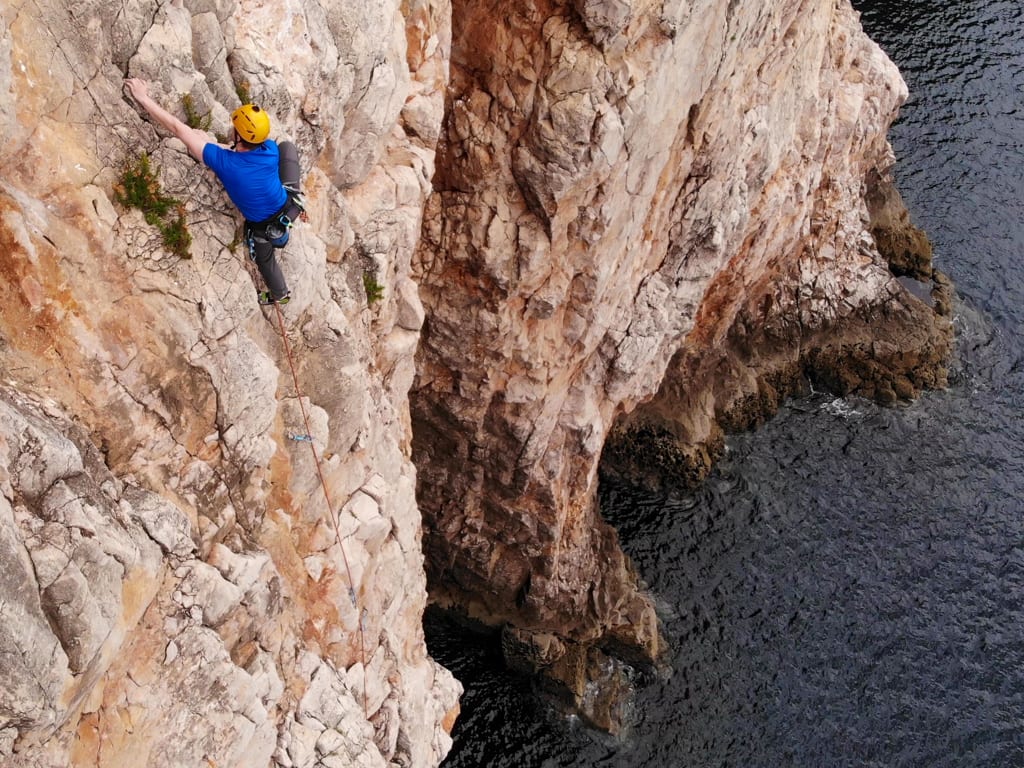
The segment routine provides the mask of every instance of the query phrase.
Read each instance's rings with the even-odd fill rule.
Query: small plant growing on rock
[[[251,103],[251,98],[250,85],[247,79],[239,82],[235,84],[236,94],[240,102],[243,104]]]
[[[227,246],[228,250],[233,253],[236,253],[238,247],[242,244],[244,237],[244,224],[235,229],[235,232],[231,241]]]
[[[367,298],[368,304],[371,305],[383,298],[384,292],[384,288],[376,280],[372,273],[368,272],[363,272],[363,283]]]
[[[143,153],[133,162],[127,162],[118,183],[113,187],[117,201],[126,207],[139,208],[143,213],[147,222],[154,226],[178,201],[162,193],[156,173],[152,167],[148,155]]]
[[[164,193],[147,154],[143,153],[133,161],[127,161],[119,180],[114,186],[115,198],[122,206],[140,209],[146,222],[160,231],[163,243],[169,252],[182,258],[190,258],[191,236],[187,229],[184,213],[184,206],[179,200]]]
[[[192,238],[186,223],[183,203],[178,203],[173,216],[167,217],[157,225],[161,233],[164,246],[173,254],[183,259],[191,259],[190,247],[192,242]]]
[[[182,104],[186,118],[185,122],[189,127],[205,131],[209,130],[212,124],[212,115],[209,110],[204,114],[200,114],[197,109],[192,94],[186,93],[182,95]]]

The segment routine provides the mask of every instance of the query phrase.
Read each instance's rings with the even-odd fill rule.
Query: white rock
[[[186,595],[192,595],[193,602],[190,612],[194,619],[201,619],[206,626],[217,627],[241,601],[243,596],[241,589],[223,578],[216,568],[200,561],[190,561],[187,566],[189,571],[180,584],[180,590]]]
[[[316,744],[321,732],[299,722],[292,722],[290,726],[291,739],[287,749],[289,757],[295,768],[312,768],[316,760]]]

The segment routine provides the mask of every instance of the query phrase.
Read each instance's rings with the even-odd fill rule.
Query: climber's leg
[[[297,147],[292,141],[284,141],[279,144],[279,174],[281,182],[289,192],[298,195],[300,191],[301,174]]]
[[[250,229],[247,234],[250,257],[256,264],[263,280],[269,290],[270,294],[275,300],[279,300],[289,295],[289,291],[282,271],[275,257],[275,248],[271,243],[257,236]]]

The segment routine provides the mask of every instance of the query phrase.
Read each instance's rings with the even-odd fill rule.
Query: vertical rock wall
[[[893,160],[884,135],[907,91],[895,67],[864,34],[847,0],[786,0],[746,5],[724,0],[525,2],[513,6],[455,0],[449,103],[416,271],[428,312],[412,399],[417,466],[432,590],[439,600],[486,622],[510,627],[507,648],[568,682],[578,696],[597,647],[642,658],[658,654],[656,621],[610,531],[593,509],[598,466],[610,434],[608,453],[627,457],[661,439],[661,469],[695,473],[711,459],[722,421],[737,421],[777,371],[797,380],[813,347],[834,342],[838,360],[848,319],[857,318],[872,363],[871,320],[888,315],[888,367],[906,365],[902,352],[920,357],[921,371],[900,394],[911,395],[916,384],[940,382],[949,324],[902,288],[875,247],[864,197],[867,177],[884,178]]]
[[[709,462],[723,426],[749,424],[809,374],[888,400],[940,382],[949,325],[893,276],[935,280],[891,188],[886,130],[906,92],[896,70],[862,32],[846,0],[780,0],[748,7],[724,0],[524,2],[416,0],[400,3],[201,0],[125,3],[44,1],[0,6],[0,279],[6,300],[0,304],[0,566],[0,765],[233,766],[436,765],[449,747],[459,685],[428,657],[422,638],[425,548],[435,599],[505,628],[507,653],[562,680],[578,696],[588,680],[613,677],[606,653],[632,662],[658,655],[657,618],[593,501],[602,454],[635,475],[652,467],[696,473]],[[254,305],[259,279],[239,244],[239,218],[213,178],[123,98],[127,75],[148,78],[163,105],[227,133],[229,112],[246,92],[272,113],[276,135],[300,145],[310,221],[295,232],[282,260],[294,298],[281,314]],[[166,193],[175,196],[192,238],[190,259],[171,255],[151,221],[115,201],[123,168],[146,151]],[[614,715],[600,703],[588,715],[610,725]]]
[[[447,750],[460,687],[426,653],[421,623],[426,596],[407,400],[423,309],[409,271],[433,168],[447,72],[450,10],[444,1],[267,3],[229,0],[120,3],[43,1],[0,6],[0,284],[0,363],[4,371],[0,407],[0,764],[24,766],[436,766]],[[311,222],[296,229],[281,258],[294,298],[281,312],[256,306],[257,277],[239,244],[239,218],[211,174],[188,157],[182,145],[145,121],[121,91],[125,76],[145,77],[164,106],[184,118],[187,94],[198,117],[223,136],[241,91],[270,110],[276,136],[299,144]],[[173,256],[141,213],[115,202],[123,167],[146,151],[166,193],[177,198],[192,238],[191,259]],[[384,290],[370,302],[367,284]]]

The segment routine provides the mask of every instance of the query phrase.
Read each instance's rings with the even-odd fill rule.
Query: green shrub
[[[184,205],[179,203],[173,216],[166,218],[157,225],[162,235],[164,246],[173,254],[183,259],[191,258],[190,248],[192,241],[191,235],[187,228],[184,212]]]
[[[384,292],[384,288],[376,280],[372,273],[368,272],[364,272],[363,277],[364,288],[366,293],[368,304],[372,305],[383,298]]]
[[[212,115],[210,111],[200,115],[196,108],[194,100],[191,94],[185,93],[182,97],[182,103],[186,118],[185,122],[189,127],[205,131],[209,131],[212,124]]]
[[[177,202],[174,198],[163,195],[156,173],[150,163],[148,155],[143,153],[133,162],[127,162],[118,183],[114,188],[116,200],[126,207],[138,208],[144,213],[148,222],[153,223],[166,215]]]
[[[144,153],[133,161],[127,161],[118,182],[114,186],[115,199],[123,206],[140,209],[146,222],[161,232],[163,243],[169,252],[183,258],[190,258],[191,237],[187,229],[183,204],[175,198],[164,194],[159,182],[157,172],[151,165],[148,155]]]

